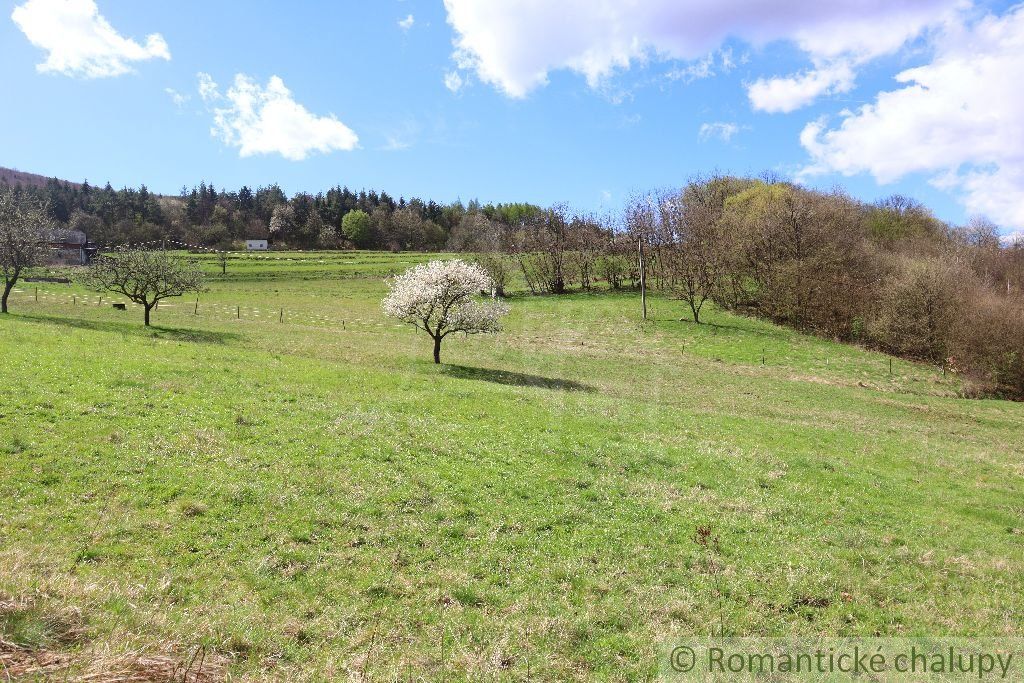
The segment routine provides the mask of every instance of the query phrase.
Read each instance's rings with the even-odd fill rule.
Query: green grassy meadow
[[[695,635],[1024,636],[1024,404],[959,398],[957,379],[927,366],[890,357],[710,309],[700,327],[688,321],[685,303],[653,297],[650,321],[641,321],[636,292],[511,297],[505,333],[445,340],[441,367],[432,364],[429,338],[380,314],[384,278],[432,255],[337,252],[232,258],[225,276],[208,256],[209,292],[163,304],[146,330],[140,310],[117,311],[80,286],[22,282],[0,329],[0,636],[20,646],[63,652],[83,671],[95,658],[154,652],[185,659],[202,644],[233,680],[647,680],[657,676],[662,643]]]

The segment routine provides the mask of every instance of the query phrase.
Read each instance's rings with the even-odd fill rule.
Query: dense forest
[[[174,197],[154,195],[145,188],[117,190],[55,180],[20,186],[22,191],[47,201],[53,219],[82,230],[102,247],[170,239],[223,250],[246,238],[271,237],[276,248],[348,248],[469,251],[492,274],[500,294],[515,273],[533,294],[558,294],[579,289],[636,287],[639,281],[638,245],[647,253],[644,271],[651,286],[687,303],[695,324],[708,300],[725,309],[763,317],[805,332],[879,348],[899,356],[930,362],[963,376],[967,393],[1024,399],[1024,244],[1002,245],[996,226],[979,218],[962,227],[946,224],[915,200],[897,195],[869,204],[838,191],[820,192],[774,178],[714,176],[693,180],[681,189],[651,193],[631,200],[622,214],[599,219],[560,207],[542,208],[528,203],[488,205],[394,199],[386,193],[335,188],[316,195],[300,193],[289,198],[278,186],[220,192],[205,182]]]
[[[241,240],[271,238],[276,248],[351,248],[434,251],[446,248],[452,232],[467,215],[481,213],[491,219],[511,223],[539,208],[526,204],[480,205],[476,202],[443,204],[417,199],[394,198],[387,193],[370,190],[351,191],[346,187],[335,187],[322,194],[297,193],[289,198],[278,185],[254,189],[244,186],[236,191],[217,190],[214,185],[203,182],[193,188],[183,188],[178,196],[165,196],[152,193],[146,187],[114,189],[109,183],[101,187],[18,173],[14,175],[0,175],[0,186],[9,185],[47,201],[54,220],[85,233],[91,241],[105,247],[169,239],[212,248],[227,249]],[[345,223],[346,214],[355,214]]]

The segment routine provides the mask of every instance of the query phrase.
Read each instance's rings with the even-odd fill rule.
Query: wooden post
[[[638,250],[640,274],[641,295],[643,315],[643,319],[647,320],[646,287],[646,283],[645,264],[643,246],[643,237],[641,236],[638,240]]]
[[[893,366],[892,359],[890,356],[889,361],[889,374],[892,375],[893,371]]]
[[[35,289],[35,300],[38,304],[39,296],[39,291],[37,286]]]
[[[237,306],[236,309],[236,318],[239,319],[240,319],[240,306]]]
[[[283,324],[283,306],[280,310],[279,322],[282,322]]]

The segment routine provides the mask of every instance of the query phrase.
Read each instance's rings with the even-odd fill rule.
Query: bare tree
[[[46,207],[42,203],[16,194],[10,190],[5,190],[0,193],[0,269],[4,277],[4,287],[0,307],[0,312],[8,314],[8,301],[10,293],[26,269],[40,264],[49,252],[48,240],[53,224],[48,215]]]
[[[591,290],[597,273],[597,264],[599,253],[604,244],[602,227],[596,218],[584,216],[574,216],[568,227],[568,235],[569,249],[567,253],[567,260],[571,271],[579,282],[582,289]]]
[[[532,293],[549,293],[560,294],[565,292],[570,284],[569,252],[571,248],[569,241],[570,228],[564,207],[556,206],[532,216],[517,233],[512,249],[522,271],[525,280]]]
[[[502,250],[502,226],[478,211],[464,216],[451,232],[446,246],[449,251],[468,252],[494,252]]]
[[[663,256],[664,266],[668,271],[672,291],[689,305],[695,323],[700,323],[700,313],[705,303],[715,295],[724,266],[724,235],[719,224],[724,202],[724,190],[715,179],[705,181],[693,181],[681,192],[663,196],[659,202],[660,224],[668,236],[671,247]]]
[[[483,268],[491,278],[493,283],[495,296],[504,297],[513,271],[513,264],[509,257],[501,253],[495,252],[480,252],[475,257],[475,262]]]
[[[953,341],[966,316],[971,292],[978,288],[976,276],[962,262],[952,259],[919,259],[897,256],[902,265],[885,284],[869,327],[872,338],[886,349],[900,355],[940,362],[948,358]]]
[[[100,256],[94,261],[87,274],[87,281],[97,288],[121,294],[144,307],[145,326],[149,326],[151,309],[161,300],[203,290],[203,275],[195,263],[164,251],[147,251],[127,249],[120,249],[112,253]]]

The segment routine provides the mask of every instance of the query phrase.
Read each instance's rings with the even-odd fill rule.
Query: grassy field
[[[77,673],[142,656],[187,661],[204,645],[208,671],[240,680],[593,680],[646,680],[658,674],[661,643],[691,635],[1024,635],[1024,404],[958,399],[955,377],[889,357],[712,310],[703,326],[685,322],[684,304],[654,297],[651,321],[641,322],[635,292],[512,298],[506,333],[446,340],[441,367],[431,363],[429,339],[382,317],[383,276],[429,258],[421,254],[334,253],[233,259],[225,276],[209,258],[210,292],[162,305],[146,330],[138,310],[116,311],[83,288],[47,283],[24,283],[0,329],[0,639],[66,658]]]

